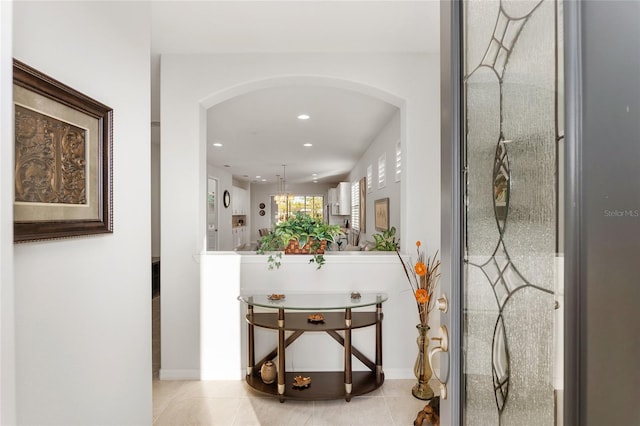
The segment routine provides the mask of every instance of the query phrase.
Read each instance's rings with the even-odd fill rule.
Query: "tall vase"
[[[428,383],[433,374],[428,359],[428,349],[429,341],[427,334],[429,327],[419,324],[415,326],[418,330],[418,337],[416,341],[418,346],[418,354],[414,368],[414,373],[418,381],[412,389],[413,396],[422,400],[428,400],[434,398],[434,392],[431,388]]]

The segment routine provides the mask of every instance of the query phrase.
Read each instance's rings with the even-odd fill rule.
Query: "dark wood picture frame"
[[[385,231],[389,229],[389,198],[383,198],[381,199],[375,200],[374,208],[375,218],[375,229],[378,231]]]
[[[81,182],[78,199],[68,202],[42,196],[39,200],[19,199],[17,190],[14,201],[14,242],[22,242],[72,237],[113,232],[113,188],[112,184],[113,112],[111,108],[14,59],[13,64],[15,144],[15,188],[21,188],[33,182],[24,180],[24,176],[36,176],[48,185],[42,193],[50,194],[54,178],[42,179],[55,173],[58,181],[64,181],[66,170],[56,149],[63,151],[61,140],[71,134],[69,128],[79,130],[77,159],[81,159],[76,164],[82,178],[75,178]],[[31,184],[30,198],[38,197]],[[27,118],[19,123],[18,110]],[[51,131],[51,124],[58,127]],[[25,131],[31,133],[25,137]]]

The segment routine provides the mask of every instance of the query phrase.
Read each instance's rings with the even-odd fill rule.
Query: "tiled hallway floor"
[[[153,426],[214,425],[297,425],[325,425],[329,426],[344,425],[356,425],[405,426],[412,425],[416,415],[424,407],[425,402],[414,398],[410,392],[415,380],[386,380],[381,388],[365,396],[355,397],[348,403],[344,400],[310,402],[294,401],[287,401],[280,403],[278,399],[264,396],[255,392],[243,381],[164,381],[153,380]]]

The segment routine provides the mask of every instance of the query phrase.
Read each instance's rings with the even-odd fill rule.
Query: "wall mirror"
[[[229,208],[231,202],[231,198],[230,193],[228,190],[225,190],[223,196],[223,204],[225,208]]]

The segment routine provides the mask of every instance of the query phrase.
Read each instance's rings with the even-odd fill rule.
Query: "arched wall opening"
[[[430,252],[439,247],[440,230],[439,107],[439,55],[417,54],[302,54],[163,55],[161,61],[161,230],[161,348],[162,356],[160,379],[199,379],[204,362],[201,337],[207,335],[206,324],[225,324],[233,336],[240,336],[243,321],[234,302],[239,293],[240,263],[231,267],[233,259],[251,256],[210,255],[204,250],[206,211],[204,204],[207,183],[206,130],[207,109],[220,102],[250,91],[281,84],[312,84],[339,87],[374,96],[400,108],[402,120],[401,138],[407,173],[402,174],[402,220],[404,231],[401,237],[407,248],[417,239],[422,240]],[[403,370],[413,364],[414,341],[413,328],[404,326],[416,323],[406,306],[412,305],[407,284],[395,258],[381,267],[386,271],[377,271],[362,263],[363,273],[359,278],[370,287],[385,282],[391,292],[385,315],[386,327],[408,328],[406,333],[390,333],[385,347],[386,371]],[[336,263],[318,273],[309,274],[313,280],[322,279],[328,283],[340,283],[340,287],[352,286],[352,282],[343,282],[346,275],[350,279],[357,276]],[[228,277],[213,268],[208,276],[203,275],[204,258],[225,258],[233,271]],[[247,276],[253,273],[267,286],[274,276],[263,273],[266,267],[261,257]],[[214,309],[203,309],[202,290],[206,285],[215,290]],[[242,343],[228,341],[229,360],[245,359],[238,349]],[[202,317],[212,312],[220,318],[208,323]],[[341,271],[339,279],[326,276]],[[418,192],[420,196],[406,196]],[[223,299],[233,303],[219,303]]]
[[[400,141],[401,149],[405,149],[404,125],[405,117],[404,112],[406,101],[402,98],[379,88],[353,81],[328,77],[312,76],[281,76],[246,82],[224,89],[207,97],[200,102],[201,108],[201,126],[200,134],[204,136],[200,143],[204,146],[205,156],[211,158],[209,151],[213,148],[207,143],[207,136],[210,132],[208,119],[210,115],[209,110],[235,98],[268,89],[289,88],[299,86],[317,88],[338,89],[342,91],[354,93],[380,101],[397,109],[400,123],[393,143]],[[228,244],[215,244],[218,250],[229,250],[234,247],[229,247],[231,237],[223,225],[229,221],[230,210],[217,207],[215,215],[215,222],[221,221],[221,227],[216,223],[216,234],[206,233],[212,222],[211,218],[212,212],[210,206],[203,205],[202,221],[205,235],[199,238],[202,242],[202,249],[206,250],[214,245],[206,240],[214,235]],[[394,225],[402,232],[402,228],[404,205],[404,187],[402,179],[394,190],[388,188],[392,193],[391,201]],[[209,178],[213,177],[208,169],[206,157],[202,173]],[[371,236],[374,232],[372,216],[369,221],[369,232],[362,237]],[[366,175],[366,170],[358,171],[352,168],[352,173]],[[371,216],[373,210],[373,200],[366,200],[371,205],[368,211]],[[203,191],[202,199],[206,199],[206,184]],[[388,154],[389,164],[393,164],[393,158]],[[251,220],[248,216],[243,222],[251,224]],[[406,153],[402,152],[403,159]],[[278,159],[278,164],[283,163]]]

